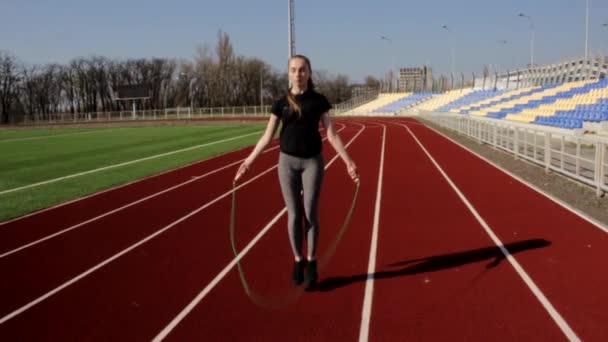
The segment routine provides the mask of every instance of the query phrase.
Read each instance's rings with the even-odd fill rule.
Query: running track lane
[[[7,281],[0,282],[0,293],[11,294],[0,303],[0,318],[62,284],[138,241],[170,224],[192,211],[211,201],[227,191],[226,178],[233,176],[238,164],[225,170],[115,213],[32,247],[7,256],[0,259],[0,270]],[[271,164],[274,158],[269,153],[260,158],[262,162]],[[40,222],[35,226],[44,226],[46,222]],[[52,222],[48,226],[54,226]]]
[[[226,198],[176,226],[167,232],[111,263],[0,326],[0,335],[25,337],[32,333],[31,338],[55,336],[59,339],[87,338],[96,339],[139,339],[143,336],[152,336],[170,319],[173,312],[164,312],[171,309],[178,310],[183,302],[191,299],[192,293],[198,290],[201,283],[206,283],[232,259],[227,238],[227,233],[230,198]],[[267,220],[274,208],[281,205],[280,193],[268,191],[264,181],[256,181],[243,188],[242,194],[254,193],[258,202],[260,192],[268,195],[269,206],[256,208],[250,214],[249,220]],[[102,255],[94,240],[85,235],[72,241],[61,239],[64,243],[56,248],[67,246]],[[158,225],[159,218],[149,215],[150,211],[144,210],[131,218],[123,218],[128,224],[135,217],[144,221],[133,225],[132,230],[150,229],[147,225]],[[181,202],[179,208],[190,197],[201,196],[210,189],[198,187],[193,195],[188,189],[179,191],[182,198],[164,200],[164,205],[175,205],[175,201]],[[223,178],[211,182],[225,191],[229,190],[236,167],[223,172]],[[263,169],[276,163],[276,152],[274,157],[261,158],[255,169]],[[123,233],[118,232],[104,238],[116,239],[115,244],[125,244]],[[65,257],[63,268],[70,268],[75,261]],[[74,329],[65,329],[61,322],[72,321]],[[42,276],[39,282],[47,289],[51,288]],[[345,135],[345,139],[354,134],[354,129]],[[272,172],[263,177],[274,179]],[[55,257],[51,250],[44,254]],[[82,239],[90,241],[82,247]],[[26,329],[35,324],[37,329]],[[253,177],[253,170],[247,177]],[[158,230],[160,226],[150,230]],[[35,277],[41,276],[34,272]],[[86,229],[78,232],[90,231]]]
[[[579,337],[586,341],[608,341],[608,292],[605,288],[608,284],[608,275],[605,271],[607,263],[608,237],[605,231],[514,179],[427,127],[416,124],[409,126],[458,186],[462,190],[502,241],[506,244],[528,239],[543,238],[551,242],[551,247],[538,249],[532,253],[520,253],[515,256],[520,263]],[[539,331],[539,336],[545,332]]]
[[[211,158],[139,180],[87,196],[46,209],[38,211],[10,221],[0,222],[0,255],[15,248],[40,239],[65,229],[78,225],[114,210],[184,183],[191,183],[193,175],[202,175],[217,170],[247,157],[253,147],[247,147],[231,152],[222,154]],[[278,148],[278,141],[274,140],[266,151]],[[336,124],[342,129],[344,124]]]
[[[0,270],[6,278],[12,281],[0,282],[0,292],[12,294],[0,302],[0,318],[7,314],[53,289],[118,252],[158,230],[226,192],[224,179],[226,173],[234,173],[238,164],[203,178],[192,180],[192,177],[213,171],[240,160],[243,150],[232,153],[233,161],[222,156],[213,162],[196,164],[125,186],[27,217],[21,220],[16,220],[0,227],[1,244],[0,255]],[[24,244],[33,241],[26,239],[33,230],[39,239],[37,227],[44,227],[49,234],[69,227],[62,226],[61,222],[45,221],[53,216],[55,211],[63,211],[93,200],[110,209],[116,192],[132,194],[131,187],[141,189],[142,184],[151,184],[155,190],[166,190],[156,188],[159,181],[166,186],[184,185],[99,219],[94,220],[56,237],[12,254],[5,256]],[[276,150],[263,154],[259,159],[258,167],[267,162],[271,165],[277,160],[272,155]],[[172,173],[180,183],[169,180]],[[253,167],[251,175],[260,169]],[[92,216],[83,215],[87,220]],[[33,226],[23,226],[24,222]],[[217,160],[225,163],[218,165]],[[146,196],[150,193],[144,191]]]
[[[455,339],[470,341],[563,340],[564,336],[508,262],[461,200],[404,127],[396,126],[393,121],[387,121],[389,131],[385,153],[391,157],[386,160],[376,269],[370,334],[370,341],[451,341]],[[512,246],[522,254],[538,254],[537,249],[546,248],[542,239],[515,239]],[[346,274],[328,281],[328,287],[340,290],[365,280],[367,274]]]
[[[286,230],[286,216],[282,217],[268,233],[244,258],[242,264],[252,288],[267,299],[261,305],[254,303],[247,297],[242,287],[236,267],[167,335],[167,341],[199,340],[216,341],[253,339],[263,341],[355,340],[358,334],[364,288],[362,283],[339,293],[317,292],[301,292],[302,288],[295,288],[290,283],[293,261]],[[352,144],[349,151],[359,167],[362,182],[357,206],[351,222],[334,255],[320,272],[320,279],[342,272],[362,272],[366,268],[372,226],[382,134],[382,128],[373,125],[366,128],[363,135]],[[333,241],[350,205],[354,186],[345,171],[343,163],[339,160],[326,171],[321,201],[320,214],[321,226],[319,256],[323,255],[327,245]],[[240,197],[238,201],[242,210],[255,204]],[[247,223],[257,230],[264,226],[267,222],[256,221]],[[269,305],[274,301],[280,302],[278,306]],[[243,246],[245,241],[239,241],[236,245]],[[302,295],[294,299],[288,297]],[[239,220],[245,220],[239,214]]]
[[[226,153],[203,161],[194,163],[184,167],[169,171],[121,186],[104,191],[48,209],[39,211],[29,215],[0,224],[0,250],[6,250],[13,246],[21,244],[25,241],[33,241],[62,229],[82,222],[150,195],[191,179],[192,175],[200,175],[246,157],[251,152],[251,146],[230,153]],[[277,142],[273,142],[274,147]]]

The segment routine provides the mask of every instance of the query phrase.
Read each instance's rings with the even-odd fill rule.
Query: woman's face
[[[289,79],[293,85],[296,85],[300,90],[305,88],[310,77],[310,71],[307,64],[305,60],[301,58],[292,58],[289,63],[289,69],[288,71]]]

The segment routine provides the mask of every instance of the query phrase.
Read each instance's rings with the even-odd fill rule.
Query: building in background
[[[420,67],[405,67],[399,69],[398,86],[398,91],[416,92],[425,91],[430,91],[432,87],[433,82],[432,69],[426,66]]]

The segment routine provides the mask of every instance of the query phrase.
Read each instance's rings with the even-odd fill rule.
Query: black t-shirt
[[[297,112],[292,112],[286,95],[277,100],[273,105],[271,110],[272,114],[277,116],[281,120],[282,124],[280,135],[280,146],[281,152],[294,156],[302,158],[308,158],[321,153],[322,144],[319,129],[319,122],[322,115],[332,108],[325,96],[312,90],[307,90],[302,94],[296,95],[295,98],[301,109],[301,115],[299,118]]]

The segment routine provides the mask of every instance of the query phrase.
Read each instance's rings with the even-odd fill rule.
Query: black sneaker
[[[300,285],[303,283],[304,277],[304,272],[306,265],[307,261],[304,258],[299,261],[294,263],[292,279],[294,284],[296,285]]]
[[[306,280],[305,278],[307,288],[311,289],[312,288],[316,285],[318,276],[317,265],[317,260],[313,260],[308,262],[307,266],[306,275]]]

